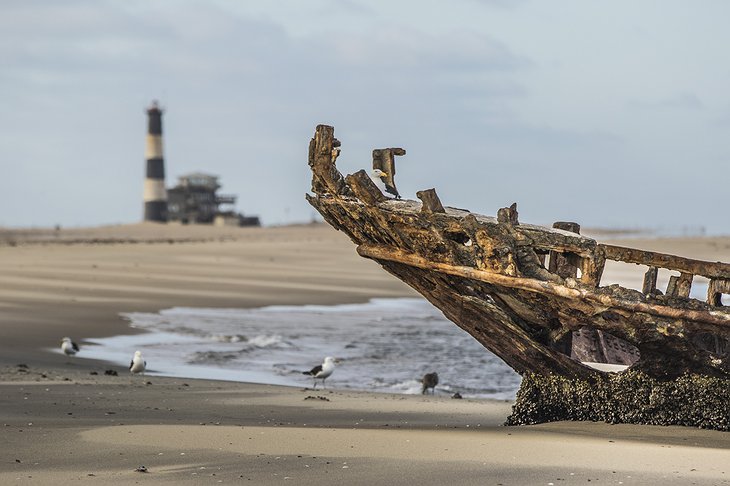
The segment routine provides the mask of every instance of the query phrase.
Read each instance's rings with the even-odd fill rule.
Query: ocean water
[[[421,298],[401,299],[374,299],[364,304],[325,306],[276,306],[248,309],[174,308],[155,313],[129,313],[123,315],[133,327],[147,331],[139,334],[86,340],[95,346],[84,346],[78,357],[101,359],[127,366],[135,350],[140,349],[147,361],[150,375],[202,378],[296,386],[312,386],[312,378],[301,373],[322,362],[325,355],[341,359],[333,375],[326,380],[327,387],[409,394],[421,393],[420,380],[424,373],[436,371],[441,379],[435,393],[450,395],[457,391],[465,397],[480,398],[513,399],[521,378],[498,358],[443,316],[439,310]]]

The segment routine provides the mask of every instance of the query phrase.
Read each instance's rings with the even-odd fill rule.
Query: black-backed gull
[[[61,348],[64,353],[68,356],[73,356],[79,351],[79,347],[76,343],[72,341],[70,337],[64,337],[61,341]]]
[[[321,378],[323,387],[325,387],[325,379],[331,375],[335,368],[335,364],[336,362],[335,358],[327,356],[322,364],[316,366],[309,371],[302,372],[303,374],[312,376],[314,381],[313,388],[316,388],[316,380]]]
[[[400,199],[400,196],[395,186],[391,176],[383,171],[379,169],[374,169],[371,173],[371,177],[381,191],[382,192],[386,192],[393,195],[398,199]]]
[[[146,361],[143,359],[141,351],[137,350],[135,353],[130,365],[129,369],[132,374],[144,373],[146,368]]]

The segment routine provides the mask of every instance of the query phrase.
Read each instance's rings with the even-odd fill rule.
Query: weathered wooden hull
[[[519,223],[515,206],[501,209],[495,218],[443,206],[433,190],[418,193],[423,202],[385,198],[363,170],[344,179],[334,165],[340,147],[331,127],[319,126],[310,146],[310,165],[313,171],[313,194],[306,197],[330,225],[348,234],[362,256],[376,260],[383,268],[418,291],[453,321],[519,373],[555,374],[571,378],[600,379],[603,373],[585,365],[576,356],[602,355],[597,361],[610,362],[612,356],[634,356],[630,366],[660,380],[688,372],[723,377],[730,375],[730,312],[720,305],[717,295],[730,290],[730,265],[705,262],[602,244],[574,232]],[[648,265],[644,292],[615,286],[599,286],[605,259]],[[702,275],[710,279],[708,302],[688,298],[693,275]],[[656,271],[659,267],[678,271],[680,275],[672,278],[666,294],[656,290]],[[555,225],[576,231],[574,223],[560,223]],[[588,349],[592,339],[603,349]]]

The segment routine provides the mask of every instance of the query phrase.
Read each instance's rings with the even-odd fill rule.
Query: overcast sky
[[[157,98],[166,109],[163,123],[168,187],[182,174],[201,170],[221,176],[222,192],[239,195],[238,211],[260,215],[265,225],[309,220],[314,215],[303,194],[311,189],[306,150],[317,123],[333,124],[343,151],[337,163],[343,174],[370,167],[372,148],[403,146],[409,153],[398,160],[397,186],[404,197],[415,199],[415,191],[435,186],[444,204],[492,215],[499,208],[518,201],[521,221],[543,224],[569,219],[587,226],[638,227],[730,233],[727,196],[730,173],[730,2],[719,0],[678,1],[664,0],[501,0],[401,1],[393,0],[161,1],[0,0],[0,226],[90,225],[133,222],[141,220],[147,104]]]

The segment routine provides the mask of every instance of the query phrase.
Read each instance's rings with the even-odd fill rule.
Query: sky
[[[163,124],[167,187],[185,173],[201,171],[220,176],[223,193],[238,195],[237,209],[270,225],[309,221],[316,215],[303,196],[311,187],[306,148],[317,124],[333,125],[343,151],[336,164],[344,174],[370,168],[372,148],[404,147],[408,154],[397,159],[397,185],[404,198],[414,199],[417,190],[435,187],[444,204],[490,215],[516,201],[522,222],[550,225],[553,221],[578,221],[583,227],[646,228],[671,232],[730,234],[727,199],[730,176],[730,2],[719,0],[449,0],[284,0],[255,2],[244,0],[0,0],[0,226],[81,226],[137,222],[142,219],[146,107],[157,98],[165,109]]]

